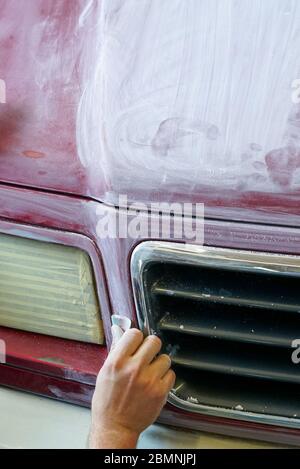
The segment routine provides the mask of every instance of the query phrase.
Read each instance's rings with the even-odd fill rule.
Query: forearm
[[[89,445],[90,449],[135,449],[137,445],[139,435],[133,432],[123,428],[104,428],[100,426],[94,426],[93,424],[91,431],[89,441]]]

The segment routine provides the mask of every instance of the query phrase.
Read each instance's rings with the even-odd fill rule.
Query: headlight
[[[93,271],[89,256],[80,249],[8,235],[0,234],[0,325],[13,328],[69,339],[99,344],[103,344],[104,338],[100,310],[95,287]]]

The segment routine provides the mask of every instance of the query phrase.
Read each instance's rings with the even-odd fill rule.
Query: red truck
[[[300,298],[297,286],[300,278],[300,95],[299,90],[300,2],[277,0],[188,0],[0,0],[0,337],[4,356],[0,365],[1,407],[19,390],[81,406],[89,407],[96,377],[109,351],[111,314],[125,316],[145,331],[161,335],[165,350],[172,354],[177,381],[159,421],[163,424],[224,435],[294,445],[300,444],[300,366],[297,359],[300,333]],[[155,221],[159,224],[167,220],[171,230],[148,228]],[[40,398],[32,397],[32,408],[42,404]],[[187,230],[179,234],[177,228],[185,220]],[[188,217],[180,208],[190,207]]]

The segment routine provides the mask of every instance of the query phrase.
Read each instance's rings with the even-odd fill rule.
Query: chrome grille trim
[[[262,270],[276,274],[300,273],[300,258],[296,256],[226,249],[157,241],[147,241],[138,245],[133,252],[131,260],[131,275],[139,326],[146,335],[154,332],[150,327],[146,298],[144,290],[143,279],[145,273],[150,264],[157,262],[171,262],[175,264],[194,266],[202,265],[231,270],[236,269],[243,271],[259,272]],[[172,391],[169,396],[168,402],[177,407],[190,412],[217,417],[221,417],[264,424],[300,429],[300,419],[266,414],[257,413],[192,403],[179,398]]]

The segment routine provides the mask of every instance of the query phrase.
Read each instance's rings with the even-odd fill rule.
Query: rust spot
[[[35,159],[43,158],[45,155],[44,153],[36,151],[30,150],[26,151],[24,151],[23,154],[25,157]]]

